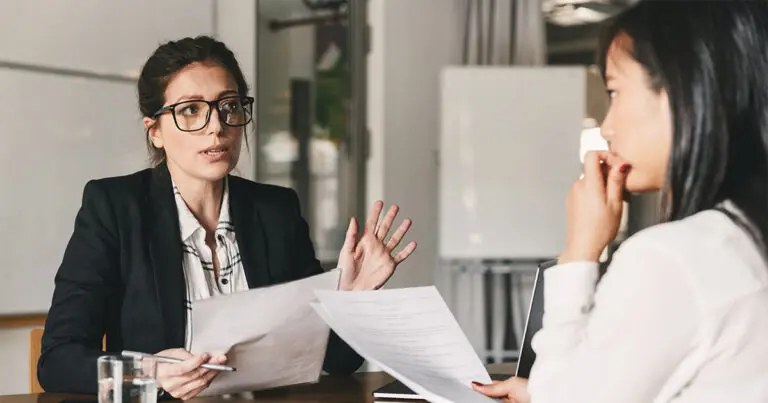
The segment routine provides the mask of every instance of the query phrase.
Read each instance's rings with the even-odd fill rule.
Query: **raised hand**
[[[614,240],[620,225],[623,207],[626,179],[631,166],[615,154],[601,151],[597,152],[592,151],[586,154],[584,165],[584,176],[575,182],[566,199],[567,232],[566,245],[559,259],[560,264],[575,261],[598,261],[600,255],[607,245]]]
[[[358,241],[358,226],[356,220],[351,218],[345,241],[339,256],[339,266],[342,270],[339,290],[374,290],[383,286],[393,274],[397,265],[406,259],[416,248],[416,242],[409,242],[400,252],[393,256],[394,252],[410,228],[412,223],[410,219],[405,219],[388,239],[386,239],[399,211],[399,207],[395,205],[390,208],[384,217],[379,223],[380,215],[383,209],[383,202],[377,201],[372,207],[362,234]]]

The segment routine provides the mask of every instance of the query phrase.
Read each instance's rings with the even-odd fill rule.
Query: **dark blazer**
[[[55,278],[55,289],[42,340],[42,350],[38,365],[38,380],[47,392],[97,393],[96,358],[102,354],[102,337],[106,334],[107,352],[127,350],[155,353],[165,349],[184,347],[186,318],[184,302],[185,292],[179,222],[169,173],[165,165],[128,175],[89,181],[85,186],[81,207],[75,219],[74,230]],[[230,211],[249,288],[255,288],[295,280],[322,273],[296,193],[290,189],[257,183],[233,176],[229,176]],[[352,373],[360,367],[363,360],[332,332],[330,336],[323,367],[329,373]],[[254,307],[254,315],[269,307]]]

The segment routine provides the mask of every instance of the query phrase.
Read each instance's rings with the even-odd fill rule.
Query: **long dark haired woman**
[[[643,1],[616,18],[607,29],[600,62],[612,102],[601,132],[610,144],[610,152],[592,153],[586,158],[584,178],[575,183],[567,199],[568,238],[558,265],[545,271],[545,308],[543,328],[532,340],[537,356],[527,387],[525,380],[514,378],[491,386],[475,386],[479,392],[513,401],[541,403],[560,402],[768,402],[768,190],[768,4],[763,1],[733,1]],[[620,247],[602,281],[596,286],[599,254],[616,235],[621,214],[623,189],[633,192],[660,191],[665,221],[633,236]],[[600,168],[601,161],[610,168],[606,176]]]

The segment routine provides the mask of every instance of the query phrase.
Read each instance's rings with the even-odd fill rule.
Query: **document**
[[[213,354],[225,353],[228,358],[227,365],[237,368],[236,372],[220,372],[201,396],[205,396],[240,393],[295,384],[317,382],[321,372],[329,334],[329,327],[314,311],[310,304],[315,298],[314,290],[337,290],[340,271],[334,270],[323,274],[292,282],[193,302],[191,353],[196,354],[206,352]]]
[[[441,403],[479,403],[498,402],[471,390],[471,382],[491,383],[491,379],[484,366],[435,287],[417,287],[413,288],[353,292],[320,290],[314,291],[319,300],[311,305],[333,330],[364,358],[380,367],[426,400]]]

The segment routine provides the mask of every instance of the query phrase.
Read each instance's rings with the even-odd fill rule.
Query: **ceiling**
[[[550,57],[562,58],[563,62],[573,62],[591,59],[597,44],[603,21],[634,3],[637,0],[543,0],[542,5],[547,21],[547,46]]]
[[[600,24],[604,19],[630,5],[637,0],[542,0],[542,7],[547,19],[547,39],[548,53],[552,55],[558,55],[589,54],[595,50],[600,29]],[[266,19],[286,19],[310,16],[312,12],[306,7],[303,0],[258,0],[258,6],[259,14]],[[427,1],[445,1],[443,0],[423,0]]]

